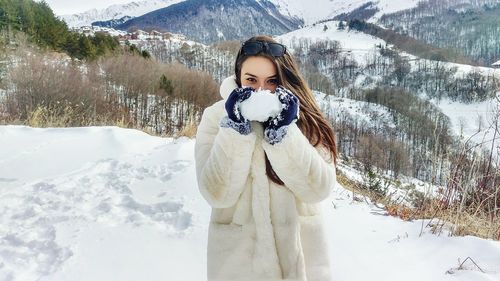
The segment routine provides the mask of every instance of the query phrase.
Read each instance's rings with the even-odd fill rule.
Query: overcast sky
[[[126,3],[133,2],[133,0],[45,0],[46,2],[52,9],[56,15],[72,14],[79,13],[92,9],[96,8],[97,9],[102,9],[114,4]]]

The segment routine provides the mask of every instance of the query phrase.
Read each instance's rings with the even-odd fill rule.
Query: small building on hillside
[[[492,67],[495,68],[500,68],[500,60],[492,64]]]
[[[134,39],[137,39],[137,36],[136,38],[132,38],[132,34],[127,34],[129,33],[122,35],[120,34],[118,37],[118,39],[120,42],[124,41],[123,42]]]
[[[84,26],[80,27],[80,33],[81,33],[88,36],[94,35],[94,31],[92,26]]]

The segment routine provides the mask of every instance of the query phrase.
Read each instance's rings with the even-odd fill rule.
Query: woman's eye
[[[255,83],[255,79],[253,78],[247,78],[246,80],[253,83],[254,81]]]
[[[268,81],[268,83],[275,84],[279,83],[278,82],[277,79],[272,79]]]

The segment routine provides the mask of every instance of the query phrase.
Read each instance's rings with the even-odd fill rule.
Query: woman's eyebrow
[[[258,76],[249,73],[245,73],[245,75],[248,75],[253,77],[257,77]],[[277,74],[273,75],[266,78],[276,78],[277,76]]]

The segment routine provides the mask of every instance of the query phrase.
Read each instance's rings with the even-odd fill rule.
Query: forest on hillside
[[[399,33],[412,37],[441,48],[451,48],[458,51],[483,66],[489,66],[500,59],[500,2],[492,0],[470,1],[450,1],[432,0],[419,3],[416,8],[382,16],[379,23]]]

